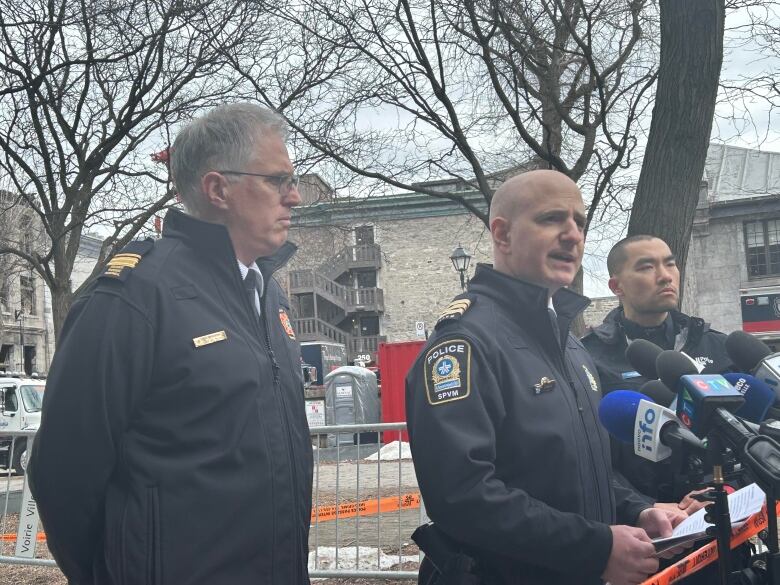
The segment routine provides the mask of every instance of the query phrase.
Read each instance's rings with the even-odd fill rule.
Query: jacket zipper
[[[269,357],[272,363],[274,383],[274,389],[281,401],[282,409],[282,416],[284,427],[285,435],[287,439],[288,460],[291,471],[293,502],[296,501],[298,490],[298,483],[297,472],[293,458],[293,448],[288,417],[288,406],[287,401],[281,388],[280,372],[280,368],[272,348],[269,325],[267,317],[268,313],[266,306],[266,300],[268,287],[266,287],[260,300],[262,310],[261,317],[263,324],[263,328],[264,338]],[[296,558],[300,552],[301,544],[299,541],[299,531],[296,524],[294,531],[295,553]],[[299,568],[296,563],[296,578],[300,577],[297,573]],[[293,509],[297,511],[297,506],[293,505]]]
[[[580,399],[575,386],[571,377],[565,354],[565,346],[560,345],[568,340],[568,330],[567,335],[562,342],[556,344],[558,348],[557,356],[560,364],[562,373],[566,376],[566,380],[574,396],[580,420],[581,428],[588,450],[593,476],[597,477],[595,462],[591,441],[586,430],[586,425],[584,421],[584,410],[580,402]],[[598,505],[601,519],[605,517],[602,505],[602,498],[601,489],[598,481],[595,481],[596,486]]]

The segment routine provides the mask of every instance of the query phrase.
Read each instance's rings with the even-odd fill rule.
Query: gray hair
[[[219,106],[191,122],[180,131],[174,142],[170,159],[170,169],[178,193],[187,211],[197,217],[203,217],[207,209],[206,201],[200,188],[200,177],[209,170],[228,169],[243,170],[251,158],[256,144],[266,132],[274,132],[284,140],[289,132],[285,119],[273,110],[251,103],[234,103]]]

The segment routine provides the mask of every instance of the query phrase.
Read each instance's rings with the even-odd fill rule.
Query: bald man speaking
[[[658,569],[650,537],[671,534],[670,516],[623,488],[613,487],[608,438],[597,417],[599,390],[596,368],[580,342],[568,332],[572,321],[590,302],[568,289],[581,265],[584,245],[585,210],[578,186],[561,172],[537,170],[508,179],[493,195],[490,216],[494,266],[479,264],[466,292],[455,299],[442,314],[430,339],[407,377],[406,400],[411,447],[419,485],[429,516],[453,548],[476,560],[475,582],[493,585],[593,585],[605,582],[618,585],[639,583]],[[453,582],[431,570],[430,562],[420,570],[427,583]]]

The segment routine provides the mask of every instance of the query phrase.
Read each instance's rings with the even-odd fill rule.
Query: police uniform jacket
[[[408,427],[415,468],[426,509],[432,520],[480,563],[496,583],[562,585],[599,584],[613,545],[609,525],[617,521],[615,494],[611,485],[609,439],[596,418],[599,396],[595,367],[580,342],[568,333],[571,320],[588,305],[588,299],[563,288],[553,295],[559,329],[555,332],[547,311],[549,291],[500,273],[486,265],[479,265],[466,293],[449,305],[407,378],[406,398]],[[621,490],[618,502],[620,521],[632,524],[647,503]]]
[[[73,306],[64,325],[47,383],[41,427],[34,444],[29,473],[51,552],[71,584],[184,585],[227,583],[238,585],[309,583],[306,569],[311,502],[312,451],[304,409],[300,354],[288,316],[288,303],[271,274],[291,257],[296,247],[287,243],[275,256],[257,260],[267,284],[262,301],[262,320],[258,320],[242,283],[235,254],[226,229],[173,210],[168,213],[161,240],[134,243],[111,260],[107,269]]]
[[[726,335],[713,329],[701,318],[689,316],[677,311],[670,311],[659,335],[656,331],[651,339],[649,329],[645,330],[638,326],[630,328],[630,339],[644,338],[652,341],[665,349],[672,349],[685,352],[703,367],[702,374],[719,374],[727,371],[733,366],[725,348]],[[604,394],[618,389],[637,390],[648,380],[636,371],[625,357],[628,340],[624,326],[622,307],[617,307],[608,314],[602,323],[583,338],[582,342],[596,363]],[[678,501],[688,490],[674,488],[670,461],[654,463],[634,455],[633,446],[615,442],[612,449],[614,468],[642,493],[658,501]]]

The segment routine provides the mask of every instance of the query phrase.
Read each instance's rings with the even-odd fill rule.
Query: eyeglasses
[[[300,176],[296,174],[286,175],[271,175],[258,173],[229,170],[217,170],[216,172],[223,174],[229,174],[261,177],[269,180],[276,184],[280,194],[285,194],[290,192],[293,188],[297,188],[300,180]]]

